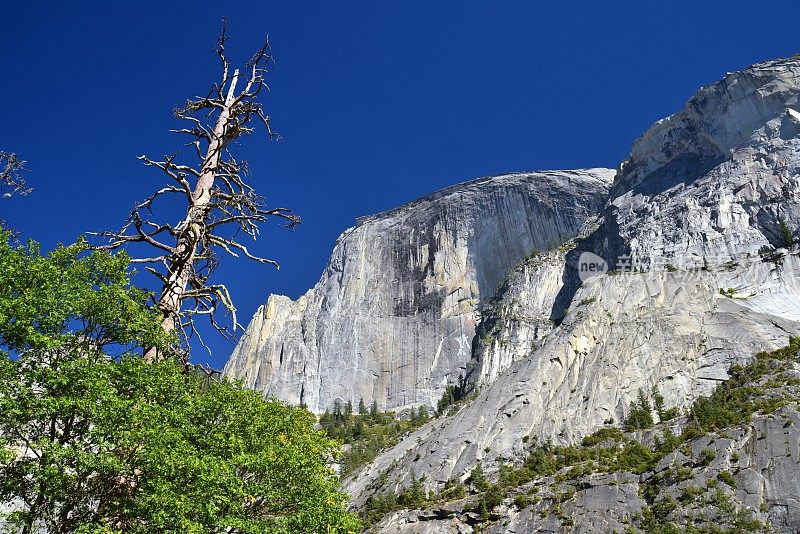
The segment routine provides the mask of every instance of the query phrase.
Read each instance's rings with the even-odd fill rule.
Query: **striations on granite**
[[[453,414],[430,421],[343,483],[356,507],[364,505],[379,479],[398,491],[414,477],[433,490],[451,478],[465,479],[477,464],[491,477],[501,462],[521,459],[529,437],[572,443],[610,422],[620,425],[639,390],[660,389],[668,405],[683,409],[724,379],[731,364],[745,362],[758,351],[778,348],[800,332],[800,255],[796,240],[800,219],[800,58],[759,63],[698,91],[679,112],[654,124],[634,145],[616,172],[603,169],[514,174],[463,183],[392,211],[363,219],[341,236],[319,284],[296,301],[275,295],[257,312],[224,371],[255,389],[323,412],[335,400],[376,400],[384,409],[436,403],[445,386],[464,374],[475,397]],[[769,502],[768,519],[780,532],[797,532],[800,497],[796,464],[799,422],[796,410],[758,418],[737,437],[705,446],[718,449],[720,463],[735,453],[746,458],[738,483],[737,503]],[[542,516],[540,510],[508,508],[491,532],[571,532],[624,531],[625,520],[641,508],[638,478],[627,480],[596,478],[571,501],[572,529]],[[452,510],[396,512],[376,526],[378,532],[472,532],[471,521]],[[606,258],[610,273],[581,281],[578,260],[585,251]]]
[[[430,489],[452,477],[465,479],[477,463],[490,473],[502,459],[520,458],[527,435],[569,444],[613,420],[617,425],[626,418],[628,406],[640,389],[660,388],[670,406],[683,408],[726,378],[729,365],[744,362],[758,351],[779,347],[800,330],[800,263],[796,246],[787,250],[782,226],[796,230],[800,224],[800,130],[795,128],[800,87],[800,59],[758,64],[699,91],[681,112],[655,124],[634,146],[630,158],[621,165],[599,224],[565,253],[559,290],[550,282],[551,272],[534,257],[503,286],[488,317],[491,325],[479,325],[472,379],[479,387],[477,398],[450,417],[434,421],[376,459],[345,486],[357,504],[364,502],[374,479],[388,469],[389,483],[399,488],[423,474]],[[623,270],[622,257],[642,271],[614,273],[579,282],[576,262],[583,251],[595,252],[608,259],[612,269]],[[551,302],[552,329],[545,325],[544,302]],[[492,367],[505,370],[493,377]]]
[[[485,299],[492,296],[509,271],[533,250],[550,250],[573,238],[589,216],[601,210],[615,171],[604,169],[523,173],[485,178],[457,185],[386,213],[363,218],[339,237],[325,272],[315,287],[295,301],[274,294],[256,313],[224,369],[224,375],[242,380],[246,386],[293,403],[303,403],[318,414],[337,401],[376,401],[384,410],[424,404],[434,406],[446,386],[464,374],[471,358],[477,311]]]
[[[567,534],[640,532],[631,526],[648,503],[641,497],[647,486],[658,488],[654,501],[681,501],[688,490],[701,488],[715,497],[706,504],[695,503],[671,513],[670,519],[680,525],[692,524],[698,516],[712,518],[731,514],[730,509],[749,511],[753,518],[769,525],[770,532],[793,533],[800,531],[800,471],[796,468],[800,457],[800,414],[795,407],[784,407],[773,414],[755,416],[750,424],[728,430],[721,435],[710,435],[692,440],[688,457],[678,450],[665,456],[654,470],[641,475],[625,472],[589,475],[571,483],[560,483],[552,477],[535,482],[537,488],[530,505],[519,507],[508,497],[493,513],[501,519],[488,523],[482,522],[474,512],[465,510],[466,499],[428,510],[403,510],[388,515],[368,532],[375,534],[470,534],[477,532],[496,534],[521,534],[526,533]],[[698,465],[696,458],[712,450],[709,465]],[[730,474],[731,485],[719,481],[722,472]],[[533,485],[518,487],[517,494],[527,494]],[[757,530],[729,530],[721,527],[719,532],[753,532]],[[678,468],[688,474],[683,477],[673,478]],[[553,513],[557,501],[561,509]]]

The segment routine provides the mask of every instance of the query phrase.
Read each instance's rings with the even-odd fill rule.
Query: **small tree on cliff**
[[[278,137],[271,128],[270,119],[257,99],[267,87],[265,77],[273,61],[268,39],[242,70],[231,69],[224,49],[228,36],[224,22],[216,51],[221,62],[222,74],[206,96],[189,100],[173,112],[176,118],[188,122],[188,126],[172,131],[189,136],[194,162],[180,163],[176,152],[158,161],[143,155],[139,158],[144,164],[161,170],[167,176],[167,184],[134,207],[121,230],[92,234],[109,239],[95,248],[111,250],[142,243],[155,251],[132,261],[147,264],[146,269],[160,280],[161,288],[156,304],[162,316],[162,327],[167,333],[178,329],[185,339],[195,333],[194,317],[206,314],[214,327],[226,336],[229,328],[219,323],[214,313],[222,306],[229,312],[233,329],[239,327],[230,293],[224,284],[211,282],[210,278],[218,264],[220,253],[278,266],[274,260],[254,255],[237,236],[245,236],[255,240],[259,233],[259,223],[272,218],[282,219],[290,229],[301,221],[290,209],[280,207],[266,208],[265,200],[248,182],[248,165],[232,156],[231,149],[241,136],[254,132],[256,123],[262,123],[270,140]],[[155,201],[170,199],[181,199],[184,216],[177,225],[152,217]],[[149,350],[145,358],[152,360],[158,357],[157,351]]]

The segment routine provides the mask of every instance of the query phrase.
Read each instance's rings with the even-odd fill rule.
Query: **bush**
[[[625,430],[630,431],[653,428],[654,423],[652,412],[652,408],[649,400],[643,390],[639,389],[637,400],[630,403],[629,410],[629,414],[625,424]]]
[[[716,451],[712,449],[703,449],[700,454],[700,457],[698,461],[698,465],[702,466],[706,466],[710,464],[716,457]]]
[[[466,383],[462,375],[459,375],[457,385],[447,385],[445,391],[437,404],[436,415],[439,416],[444,415],[447,411],[449,407],[454,405],[465,398],[466,390]]]
[[[527,508],[530,504],[530,500],[528,496],[523,494],[514,496],[513,503],[520,510]]]
[[[717,476],[718,479],[732,488],[735,489],[737,488],[737,484],[732,474],[726,470],[722,470]]]
[[[0,502],[18,501],[24,504],[6,518],[20,531],[165,533],[210,532],[234,529],[239,532],[348,532],[361,528],[357,519],[346,511],[346,497],[337,491],[338,479],[326,463],[337,454],[337,445],[314,428],[316,418],[303,408],[286,406],[229,382],[206,381],[172,359],[150,364],[139,356],[144,348],[157,347],[162,355],[169,352],[173,341],[160,328],[160,315],[147,307],[147,294],[130,285],[127,256],[86,252],[83,243],[58,249],[43,257],[35,243],[19,246],[11,244],[6,233],[0,232],[0,348],[15,353],[14,359],[0,349],[0,432],[5,446],[22,453],[0,457]]]
[[[655,386],[653,386],[652,391],[653,406],[655,409],[660,422],[663,422],[671,420],[678,416],[680,413],[677,407],[665,408],[665,401],[663,396]]]
[[[589,436],[583,438],[582,445],[586,447],[597,445],[610,440],[616,442],[622,441],[625,436],[623,431],[621,429],[612,427],[607,427],[600,429]]]
[[[412,481],[410,485],[401,491],[397,498],[397,504],[405,508],[414,509],[424,507],[428,501],[428,496],[423,485],[423,478],[412,478]]]
[[[647,447],[640,443],[635,441],[630,441],[623,449],[617,459],[614,471],[625,471],[640,474],[652,468],[653,465],[660,457]]]
[[[456,479],[449,479],[440,493],[440,500],[445,501],[452,501],[461,499],[466,496],[466,488],[460,480]]]
[[[785,220],[782,217],[779,221],[779,229],[782,241],[782,243],[785,248],[790,248],[797,242],[792,231]]]
[[[486,478],[481,465],[477,464],[472,470],[468,479],[467,478],[467,483],[471,485],[480,491],[484,491],[488,488],[489,484]]]
[[[666,427],[662,433],[660,438],[656,437],[655,442],[655,447],[661,454],[665,455],[675,450],[681,445],[681,440],[679,436],[675,435],[671,428]]]

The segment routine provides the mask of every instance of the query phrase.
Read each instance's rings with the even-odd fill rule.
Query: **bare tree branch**
[[[167,332],[178,329],[184,342],[197,333],[194,317],[207,316],[214,327],[224,335],[230,335],[229,328],[218,321],[216,314],[222,308],[230,317],[233,330],[240,328],[234,304],[226,285],[209,282],[219,262],[219,251],[236,258],[243,257],[264,264],[279,266],[275,260],[261,257],[249,250],[248,246],[233,238],[239,232],[255,240],[260,233],[260,225],[272,219],[281,219],[289,229],[300,223],[300,218],[289,208],[267,206],[264,197],[256,193],[249,181],[248,163],[234,159],[230,149],[240,137],[254,132],[257,124],[264,125],[269,139],[280,138],[271,128],[269,117],[256,98],[266,87],[266,76],[273,61],[269,40],[257,51],[242,71],[231,68],[225,50],[228,36],[225,20],[215,50],[221,62],[221,76],[205,96],[188,100],[173,112],[175,118],[188,122],[189,126],[170,130],[191,139],[186,145],[195,148],[190,155],[195,161],[179,161],[179,153],[166,156],[160,162],[144,155],[139,158],[145,165],[159,169],[167,176],[169,183],[135,205],[122,229],[91,234],[99,240],[93,247],[110,250],[143,244],[156,249],[157,253],[134,258],[134,262],[146,264],[146,270],[156,276],[163,286],[156,303],[163,316],[162,325]],[[158,211],[158,203],[181,199],[183,218],[175,224],[150,218]],[[150,351],[147,356],[152,359],[158,357]]]
[[[32,189],[27,187],[24,174],[26,170],[24,166],[26,162],[13,153],[5,152],[0,151],[0,197],[5,198],[11,197],[15,194],[25,195],[29,193]]]

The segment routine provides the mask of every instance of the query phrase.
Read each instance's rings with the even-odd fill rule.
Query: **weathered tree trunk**
[[[162,326],[167,333],[172,333],[176,328],[180,320],[181,305],[185,291],[193,273],[196,253],[204,235],[216,173],[220,166],[221,155],[226,143],[226,131],[236,98],[235,91],[240,71],[236,69],[231,79],[223,107],[217,120],[201,166],[200,175],[195,186],[187,216],[180,226],[182,230],[177,242],[175,252],[170,258],[168,263],[169,273],[163,286],[158,303],[158,307],[163,315]],[[145,354],[146,361],[155,361],[158,357],[157,351],[151,348]]]
[[[169,183],[135,206],[122,230],[93,234],[109,238],[110,243],[93,247],[97,249],[114,250],[133,244],[147,244],[157,252],[153,257],[133,258],[132,262],[150,264],[145,269],[159,278],[162,287],[156,303],[162,317],[162,327],[168,333],[178,331],[185,343],[196,331],[194,317],[200,315],[208,316],[213,327],[228,336],[228,327],[218,323],[214,316],[220,307],[230,313],[233,330],[239,328],[235,307],[225,285],[208,281],[218,263],[220,252],[277,266],[274,260],[256,256],[236,237],[241,234],[255,240],[259,233],[259,224],[273,217],[283,218],[291,228],[301,220],[287,208],[264,208],[264,199],[248,182],[247,163],[235,159],[227,148],[239,137],[254,132],[253,119],[265,125],[269,138],[276,138],[270,127],[269,116],[264,113],[257,97],[266,86],[265,77],[271,58],[268,40],[249,62],[239,90],[240,72],[237,68],[231,75],[224,49],[227,36],[224,25],[217,52],[222,64],[222,77],[206,96],[188,100],[183,107],[175,110],[176,118],[190,122],[192,127],[173,130],[194,139],[187,146],[194,146],[196,159],[193,165],[179,164],[176,153],[160,161],[140,156],[145,165],[157,167],[169,177]],[[185,218],[177,225],[153,220],[153,203],[158,199],[181,197],[186,201]],[[145,359],[154,361],[162,357],[153,349],[145,350]]]

